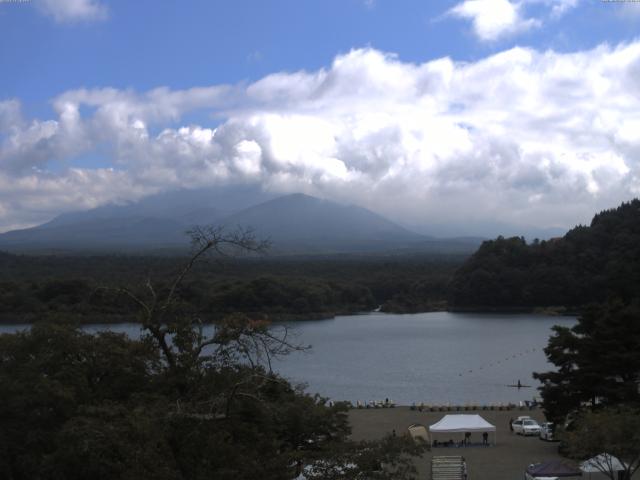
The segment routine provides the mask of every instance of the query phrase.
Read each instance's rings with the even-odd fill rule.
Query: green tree
[[[138,404],[136,397],[153,395],[157,375],[161,372],[159,355],[146,343],[132,341],[121,335],[105,332],[94,335],[85,334],[71,325],[35,324],[28,332],[0,335],[0,388],[3,400],[0,404],[0,477],[9,479],[52,478],[57,448],[64,445],[59,436],[71,423],[88,414],[88,409],[97,407],[108,409],[112,406],[124,407]]]
[[[621,480],[631,480],[632,476],[640,467],[640,411],[635,409],[619,408],[608,408],[598,411],[587,411],[577,419],[572,429],[562,434],[562,440],[567,444],[567,452],[570,456],[582,460],[589,459],[605,453],[599,461],[591,463],[600,471],[612,480],[619,480],[611,455],[621,461],[624,468]]]
[[[527,244],[523,238],[498,238],[484,243],[456,272],[449,288],[449,301],[454,308],[485,307],[518,307],[563,306],[570,308],[581,308],[592,302],[602,302],[613,295],[629,302],[637,295],[640,288],[640,200],[635,199],[614,209],[602,212],[594,216],[590,226],[578,226],[569,231],[564,237]]]
[[[351,442],[345,404],[327,406],[325,399],[305,393],[271,371],[272,358],[303,348],[291,342],[287,331],[274,329],[266,320],[233,314],[215,326],[212,334],[206,335],[200,317],[183,308],[181,293],[183,282],[197,261],[209,252],[227,253],[228,249],[259,251],[265,246],[245,231],[228,234],[218,228],[194,231],[194,254],[168,285],[158,286],[149,280],[142,292],[123,288],[118,291],[139,306],[142,334],[139,340],[111,333],[89,334],[72,325],[38,324],[28,331],[0,337],[0,389],[4,396],[0,406],[0,477],[12,480],[138,479],[179,480],[196,479],[247,480],[257,478],[269,480],[294,478],[301,473],[318,480],[335,478],[346,472],[341,478],[411,479],[415,472],[411,456],[421,454],[424,448],[403,438],[389,437],[379,442]]]
[[[556,326],[545,352],[550,362],[556,366],[558,370],[541,373],[534,373],[534,377],[542,382],[541,392],[547,417],[560,423],[570,413],[585,407],[592,408],[610,405],[640,405],[640,348],[640,306],[637,301],[628,304],[618,301],[612,301],[604,305],[589,307],[572,328]]]

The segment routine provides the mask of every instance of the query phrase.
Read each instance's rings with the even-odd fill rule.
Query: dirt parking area
[[[431,412],[412,410],[408,407],[395,407],[397,408],[354,409],[349,412],[349,417],[352,428],[352,439],[357,440],[369,440],[379,438],[395,430],[398,435],[406,434],[408,425],[416,423],[428,426],[434,424],[447,414],[479,414],[490,423],[496,426],[495,444],[488,447],[481,445],[482,439],[481,434],[473,433],[471,440],[474,446],[462,447],[440,447],[434,448],[416,461],[420,479],[430,479],[430,461],[432,455],[461,455],[465,457],[468,466],[469,480],[522,480],[525,469],[529,464],[563,458],[557,452],[558,443],[541,441],[538,437],[524,437],[510,433],[509,420],[520,415],[528,415],[540,422],[544,422],[544,417],[540,409],[528,410],[497,410]],[[452,434],[450,439],[457,441],[461,439],[463,434]],[[493,443],[493,433],[489,439]]]

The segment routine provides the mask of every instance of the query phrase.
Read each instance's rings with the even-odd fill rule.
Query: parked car
[[[529,417],[518,417],[513,423],[512,421],[512,426],[514,433],[519,434],[526,436],[530,435],[534,435],[538,436],[540,433],[541,427],[536,421]]]
[[[540,431],[539,435],[541,440],[552,441],[554,441],[554,435],[555,427],[553,423],[551,422],[545,422],[540,425]]]

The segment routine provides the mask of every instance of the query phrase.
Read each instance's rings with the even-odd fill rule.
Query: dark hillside
[[[456,273],[450,287],[450,306],[454,309],[479,308],[525,308],[554,306],[579,307],[588,303],[602,301],[611,296],[619,297],[626,300],[638,295],[640,291],[640,200],[635,199],[614,209],[604,211],[596,215],[589,226],[578,226],[568,232],[564,237],[547,241],[535,241],[529,244],[519,237],[507,238],[499,237],[495,240],[484,242],[476,253],[468,259]]]

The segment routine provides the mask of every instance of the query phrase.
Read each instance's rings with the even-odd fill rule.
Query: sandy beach
[[[406,434],[408,425],[417,423],[427,426],[434,424],[446,414],[478,414],[496,427],[496,445],[487,447],[481,446],[482,439],[480,434],[473,434],[471,441],[479,445],[464,447],[442,447],[434,448],[417,461],[419,479],[430,479],[430,461],[432,455],[463,455],[468,463],[469,480],[521,480],[526,466],[534,463],[563,458],[557,453],[558,443],[541,441],[538,437],[524,437],[510,433],[509,420],[521,415],[528,415],[540,422],[544,422],[544,417],[540,409],[526,410],[513,409],[509,410],[444,411],[432,412],[412,410],[408,407],[386,408],[354,409],[349,412],[349,417],[352,428],[352,438],[356,440],[375,439],[390,433],[395,429],[398,435]],[[452,434],[454,440],[459,440]],[[493,443],[493,435],[490,438]]]

